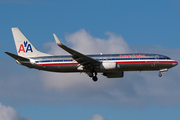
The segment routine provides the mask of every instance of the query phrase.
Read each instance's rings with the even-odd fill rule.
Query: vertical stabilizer
[[[14,40],[16,47],[17,52],[19,56],[26,57],[26,58],[33,57],[49,56],[51,56],[51,55],[40,52],[34,47],[31,43],[18,28],[12,28],[12,32],[13,34]]]

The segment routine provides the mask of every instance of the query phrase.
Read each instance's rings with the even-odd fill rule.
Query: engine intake
[[[117,68],[117,64],[113,62],[102,62],[100,65],[100,70],[112,70]]]

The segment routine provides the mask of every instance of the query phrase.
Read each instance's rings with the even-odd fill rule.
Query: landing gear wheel
[[[89,77],[93,77],[93,73],[90,72],[88,73]]]
[[[162,75],[163,74],[159,73],[159,77],[162,77]]]
[[[97,76],[95,76],[92,78],[95,83],[98,79]]]

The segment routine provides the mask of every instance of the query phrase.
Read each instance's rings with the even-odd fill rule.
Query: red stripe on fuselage
[[[115,63],[121,64],[121,63],[123,64],[126,63],[124,64],[128,63],[126,64],[131,63],[178,63],[175,61],[119,61]]]

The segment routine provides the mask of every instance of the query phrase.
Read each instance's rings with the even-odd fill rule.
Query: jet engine
[[[110,72],[104,73],[102,74],[108,78],[122,78],[124,75],[124,71],[119,71],[117,72]]]
[[[100,65],[100,70],[112,70],[117,68],[117,64],[113,62],[102,62]]]

